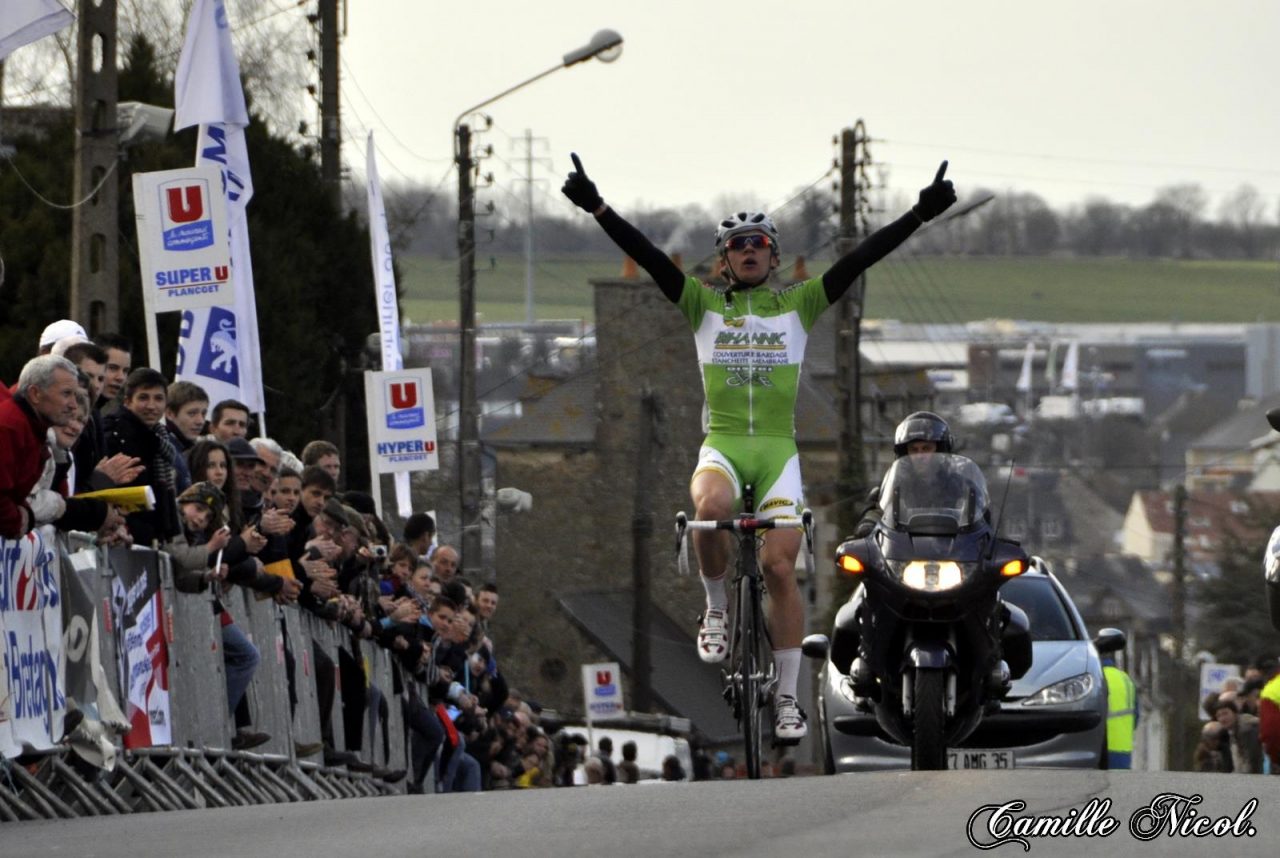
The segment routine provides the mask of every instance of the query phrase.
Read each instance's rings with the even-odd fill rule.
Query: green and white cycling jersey
[[[692,276],[686,278],[677,304],[693,329],[705,395],[704,432],[722,435],[758,435],[794,438],[794,416],[802,362],[809,331],[829,303],[820,276],[777,291],[766,286],[734,291],[710,287]]]

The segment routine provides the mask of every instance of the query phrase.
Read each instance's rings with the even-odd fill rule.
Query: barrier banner
[[[9,758],[21,752],[24,744],[37,751],[51,748],[62,735],[66,707],[64,687],[59,674],[62,646],[62,619],[58,553],[52,526],[44,526],[17,539],[0,539],[0,649],[3,653],[3,678],[0,682],[0,753]]]
[[[126,690],[126,714],[131,728],[124,738],[125,747],[130,749],[171,744],[171,718],[169,706],[168,655],[165,631],[165,616],[158,563],[155,553],[117,549],[111,552],[111,566],[116,576],[113,581],[113,624],[121,635],[122,665],[125,671],[120,687]]]
[[[109,683],[102,662],[97,604],[93,594],[92,579],[102,577],[97,562],[100,555],[98,551],[90,549],[62,555],[63,617],[63,677],[67,700],[83,713],[85,722],[102,722],[112,730],[125,731],[127,723]]]

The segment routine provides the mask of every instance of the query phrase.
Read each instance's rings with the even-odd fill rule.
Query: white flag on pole
[[[403,369],[403,359],[400,347],[400,322],[392,255],[384,203],[381,190],[372,131],[367,137],[367,187],[368,215],[374,283],[381,342],[382,371],[397,371]],[[407,471],[394,474],[398,513],[405,518],[412,514],[410,475]],[[381,493],[379,487],[379,473],[375,466],[371,472],[375,498],[381,511]]]
[[[1015,388],[1019,392],[1029,392],[1031,388],[1032,365],[1034,352],[1034,347],[1030,340],[1027,344],[1021,369]]]
[[[16,49],[59,31],[73,22],[73,15],[55,0],[5,0],[0,5],[0,62]]]
[[[194,125],[221,123],[246,126],[249,122],[237,61],[231,40],[229,20],[223,0],[196,0],[189,13],[185,39],[175,75],[175,131]]]
[[[1061,379],[1061,386],[1065,391],[1075,392],[1078,388],[1078,359],[1079,345],[1078,341],[1072,341],[1068,348],[1064,362]]]
[[[254,193],[244,133],[248,118],[224,0],[196,0],[188,17],[186,37],[175,80],[176,131],[194,124],[200,124],[195,164],[216,166],[221,170],[227,205],[235,300],[233,306],[186,311],[182,317],[177,378],[193,382],[205,388],[213,404],[224,399],[239,399],[255,413],[265,412],[256,306],[247,223],[246,206]]]

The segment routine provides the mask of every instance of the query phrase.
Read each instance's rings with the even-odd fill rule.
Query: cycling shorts
[[[742,488],[746,483],[754,486],[757,518],[796,517],[803,508],[803,492],[798,452],[794,438],[760,435],[748,436],[711,433],[706,437],[700,450],[693,477],[705,471],[713,471],[723,474],[732,484],[735,502],[742,498]]]

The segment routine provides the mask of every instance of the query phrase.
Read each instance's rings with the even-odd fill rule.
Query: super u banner
[[[376,474],[434,470],[438,468],[436,425],[430,368],[415,368],[395,371],[365,372],[366,409],[368,417],[371,472]]]
[[[228,231],[227,208],[220,171],[210,165],[183,169],[134,174],[133,187],[144,300],[149,313],[154,313],[233,304],[234,298]]]
[[[3,676],[0,680],[0,756],[12,757],[21,753],[24,745],[36,750],[51,749],[62,736],[66,708],[65,687],[58,670],[62,654],[62,599],[60,589],[60,564],[52,526],[45,526],[16,539],[0,539],[0,651],[3,655]]]

